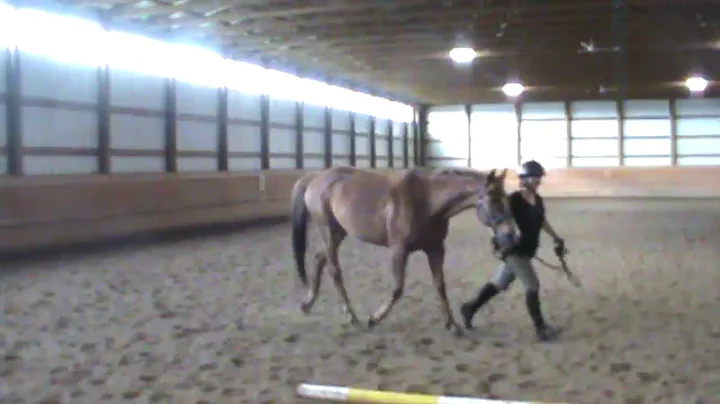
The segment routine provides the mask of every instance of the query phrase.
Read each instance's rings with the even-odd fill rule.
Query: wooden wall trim
[[[7,177],[0,181],[0,252],[46,247],[62,243],[80,243],[141,233],[204,225],[283,217],[288,214],[290,192],[295,181],[309,171],[290,169],[252,172],[231,172],[132,174]],[[548,197],[633,197],[720,198],[720,183],[715,180],[720,174],[720,167],[602,168],[562,169],[550,171],[543,184],[543,194]],[[517,180],[511,172],[507,181],[510,189],[515,187]],[[259,189],[262,182],[265,190]]]

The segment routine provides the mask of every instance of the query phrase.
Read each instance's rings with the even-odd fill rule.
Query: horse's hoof
[[[308,315],[310,312],[312,307],[313,306],[307,303],[302,303],[300,306],[301,311],[306,315]]]
[[[453,322],[450,322],[446,324],[446,330],[451,330],[453,334],[457,337],[461,337],[465,334],[464,333],[461,327],[457,324]]]
[[[372,328],[376,326],[378,323],[378,321],[372,316],[368,318],[367,324],[368,328]]]

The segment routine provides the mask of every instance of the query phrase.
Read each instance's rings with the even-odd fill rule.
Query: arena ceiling
[[[129,28],[162,38],[208,44],[222,50],[229,57],[263,63],[267,66],[326,80],[330,82],[412,103],[441,104],[495,101],[505,98],[498,89],[508,80],[520,80],[529,90],[523,97],[551,99],[606,97],[643,97],[666,96],[684,91],[680,84],[689,74],[697,73],[712,81],[713,72],[720,70],[720,2],[708,0],[277,0],[54,0],[59,9],[99,15],[112,28]],[[471,44],[481,55],[470,65],[454,65],[447,56],[450,48]],[[34,2],[11,1],[14,5],[39,4]]]

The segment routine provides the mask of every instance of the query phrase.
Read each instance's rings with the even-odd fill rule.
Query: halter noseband
[[[479,201],[477,208],[478,215],[483,224],[489,227],[494,231],[496,231],[497,226],[503,222],[509,220],[513,218],[512,214],[508,209],[501,214],[493,214],[493,212],[489,211],[485,202],[486,196]]]
[[[486,201],[487,195],[478,202],[477,210],[478,216],[481,222],[490,229],[492,238],[493,254],[499,259],[504,261],[513,245],[518,241],[516,240],[507,240],[504,238],[500,241],[497,233],[497,229],[500,224],[508,220],[512,220],[513,218],[512,212],[508,209],[504,210],[501,214],[494,214],[488,209]]]

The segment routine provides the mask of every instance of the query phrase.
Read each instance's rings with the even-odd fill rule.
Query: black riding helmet
[[[518,172],[518,176],[521,178],[536,178],[543,177],[546,173],[544,167],[538,162],[534,160],[529,160],[522,164]]]

